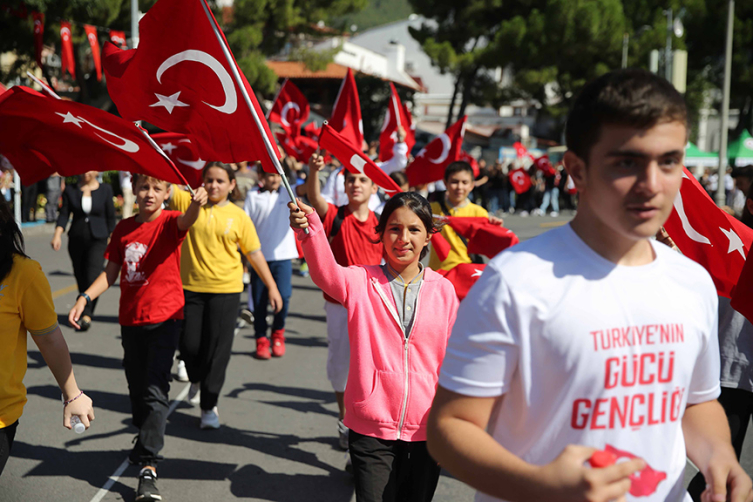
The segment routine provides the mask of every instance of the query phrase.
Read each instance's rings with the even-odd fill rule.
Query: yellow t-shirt
[[[58,324],[50,287],[38,262],[15,254],[10,273],[0,281],[0,428],[10,426],[21,417],[26,400],[26,391],[23,381],[27,368],[27,329],[34,337],[49,334],[57,328]]]
[[[440,232],[450,245],[451,249],[446,260],[440,262],[435,250],[432,248],[430,258],[429,267],[435,270],[450,270],[460,263],[472,263],[467,251],[467,247],[462,241],[460,237],[449,225],[445,225]],[[465,206],[454,208],[447,204],[446,205],[449,211],[449,216],[468,217],[488,217],[488,212],[482,207],[470,202],[468,202]],[[439,202],[432,202],[431,207],[433,215],[445,215]]]
[[[261,248],[260,242],[253,223],[245,211],[232,203],[228,203],[223,206],[206,205],[201,208],[198,219],[190,229],[182,246],[181,259],[181,279],[185,290],[200,293],[238,293],[243,291],[243,269],[238,246],[244,256]],[[191,195],[173,185],[170,209],[186,212],[191,202]]]

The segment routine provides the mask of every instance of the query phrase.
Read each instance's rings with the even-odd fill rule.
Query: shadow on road
[[[289,311],[287,315],[289,319],[290,318],[297,318],[307,320],[315,321],[325,323],[326,321],[326,315],[313,315],[296,312]]]
[[[248,498],[265,500],[277,502],[298,502],[304,500],[308,502],[347,502],[351,500],[354,489],[351,476],[343,471],[332,473],[328,476],[307,474],[291,474],[267,472],[257,465],[249,464],[239,469],[230,476],[231,485],[230,490],[237,498]]]
[[[75,352],[70,353],[72,363],[74,367],[74,371],[77,366],[87,366],[95,368],[122,370],[122,359],[92,354],[88,354]],[[34,362],[27,365],[29,369],[45,368],[46,364],[40,352],[31,350],[27,352],[28,357]]]
[[[305,290],[312,291],[321,291],[321,289],[317,286],[313,285],[299,284],[293,284],[293,289]]]
[[[127,394],[120,394],[95,390],[87,390],[86,394],[92,399],[95,411],[98,409],[103,409],[119,413],[124,414],[130,417],[131,413],[131,407],[129,398]],[[27,393],[51,399],[60,402],[61,391],[57,386],[51,385],[41,385],[39,386],[32,386],[27,388]]]

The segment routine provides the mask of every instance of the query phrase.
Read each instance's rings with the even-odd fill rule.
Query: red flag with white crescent
[[[463,117],[452,125],[443,133],[434,139],[417,154],[415,160],[407,167],[406,173],[411,187],[444,179],[445,168],[451,163],[460,159],[461,155],[467,116]]]
[[[60,33],[61,35],[61,52],[62,70],[63,76],[67,70],[71,76],[75,79],[75,60],[73,50],[71,25],[70,22],[65,21],[61,21]]]
[[[42,13],[34,11],[32,15],[34,26],[34,32],[35,57],[38,67],[41,69],[43,65],[42,62],[43,38],[44,30],[44,23],[45,15]]]
[[[362,123],[360,102],[354,77],[351,70],[348,69],[342,83],[335,102],[329,123],[330,127],[339,133],[344,138],[351,143],[361,152],[363,145],[363,123]]]
[[[126,36],[124,31],[110,30],[109,33],[109,41],[115,45],[119,48],[124,49],[127,47]]]
[[[97,37],[97,31],[95,26],[89,25],[84,25],[85,32],[87,36],[87,39],[92,51],[92,55],[97,76],[97,80],[100,81],[102,80],[102,71],[100,50],[99,43]]]
[[[278,123],[285,131],[288,136],[296,136],[300,135],[300,126],[309,118],[310,108],[309,102],[296,86],[290,80],[286,79],[283,84],[271,109],[268,118],[272,122]]]
[[[467,295],[471,288],[481,276],[486,266],[485,264],[462,263],[457,265],[448,271],[440,269],[437,272],[442,275],[453,284],[458,298],[462,301]]]
[[[338,159],[344,167],[351,172],[356,174],[360,173],[365,175],[381,188],[389,195],[393,195],[402,191],[398,185],[377,165],[359,149],[355,149],[351,142],[346,139],[327,124],[322,125],[322,133],[319,143],[320,147],[326,149],[330,154]]]
[[[181,133],[164,132],[150,135],[160,148],[170,159],[181,172],[192,188],[197,188],[203,184],[202,171],[208,162],[201,158],[195,143],[187,136]]]
[[[390,97],[380,135],[379,140],[379,160],[384,163],[393,157],[394,153],[393,149],[398,140],[398,128],[402,126],[406,134],[405,142],[408,147],[409,152],[415,143],[415,133],[410,130],[411,125],[408,119],[405,115],[405,109],[394,86],[394,84],[390,83]]]
[[[120,50],[109,42],[105,44],[103,61],[109,94],[123,117],[129,120],[144,120],[165,130],[187,134],[194,140],[203,159],[226,162],[261,161],[264,171],[278,173],[270,155],[280,157],[267,121],[254,93],[232,57],[228,61],[223,50],[227,43],[220,30],[218,39],[212,26],[217,26],[211,11],[207,17],[204,0],[159,0],[140,20],[140,44],[138,49]],[[241,81],[251,102],[251,109],[246,103],[242,89],[233,76],[235,70],[239,72]]]
[[[168,160],[152,146],[136,125],[97,108],[71,101],[52,98],[22,86],[15,86],[0,95],[0,150],[17,169],[23,184],[27,186],[47,178],[57,172],[64,176],[73,176],[89,171],[100,171],[104,165],[107,169],[147,174],[174,183],[184,183],[171,168]]]
[[[529,158],[533,161],[537,160],[533,156],[521,142],[516,142],[512,145],[515,149],[518,158]]]
[[[532,184],[531,179],[527,172],[525,168],[520,167],[520,168],[513,170],[509,172],[508,177],[511,183],[514,190],[517,194],[522,194],[529,190]]]
[[[307,163],[311,156],[315,153],[318,148],[318,143],[310,138],[301,135],[295,136],[290,136],[281,131],[275,134],[280,145],[286,153],[288,155],[303,163]]]
[[[545,177],[549,177],[556,176],[556,171],[553,166],[547,154],[544,154],[534,160],[534,164],[538,170],[542,171]]]
[[[699,263],[709,272],[720,296],[732,298],[753,240],[753,230],[716,206],[714,202],[690,172],[683,168],[683,178],[681,187],[675,198],[673,210],[664,226],[669,235],[685,256]]]
[[[409,152],[412,150],[416,142],[415,135],[417,124],[413,120],[410,110],[408,108],[406,103],[402,103],[403,115],[405,119],[405,123],[406,137],[405,141],[409,148]]]

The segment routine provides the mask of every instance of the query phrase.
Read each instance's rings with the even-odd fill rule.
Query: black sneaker
[[[157,475],[153,470],[147,467],[143,467],[139,474],[139,482],[137,491],[135,501],[151,502],[152,501],[161,501],[162,497],[157,489],[156,482]]]

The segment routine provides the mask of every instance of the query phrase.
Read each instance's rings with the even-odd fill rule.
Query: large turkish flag
[[[753,241],[753,230],[717,207],[692,174],[683,167],[683,178],[681,187],[674,201],[674,209],[665,224],[665,229],[684,255],[699,263],[709,272],[720,295],[731,299]]]
[[[443,133],[434,139],[416,155],[415,160],[407,167],[406,172],[411,187],[444,179],[445,168],[451,163],[460,159],[462,152],[462,146],[467,116],[461,118]]]
[[[364,174],[388,194],[391,195],[402,191],[398,185],[378,166],[362,152],[354,147],[351,143],[327,124],[323,124],[319,145],[339,160],[346,169],[353,173],[360,173]]]
[[[49,177],[56,172],[64,176],[69,176],[106,169],[146,174],[175,183],[183,183],[172,168],[166,158],[152,146],[136,125],[97,108],[75,102],[48,97],[26,87],[16,86],[0,95],[0,151],[15,166],[24,185],[28,186]]]
[[[361,116],[360,101],[358,94],[354,77],[350,69],[348,69],[343,81],[334,105],[332,114],[329,121],[329,125],[356,148],[361,152],[363,148],[363,125]]]
[[[196,143],[202,157],[208,160],[226,162],[261,161],[266,172],[277,172],[270,155],[280,156],[265,117],[251,88],[241,72],[241,79],[256,116],[250,110],[233,76],[233,67],[238,68],[235,59],[228,63],[222,48],[227,42],[222,34],[219,41],[213,29],[214,17],[206,18],[204,0],[159,0],[139,22],[140,40],[139,49],[121,50],[108,42],[105,46],[103,62],[109,92],[121,115],[128,120],[144,120],[168,131],[189,134]],[[269,150],[264,140],[265,134],[269,143]]]
[[[268,117],[271,122],[278,123],[285,131],[288,136],[295,137],[301,134],[300,127],[309,118],[310,108],[309,102],[296,86],[286,78],[273,104]]]

